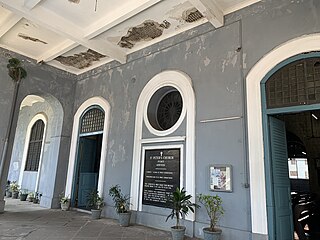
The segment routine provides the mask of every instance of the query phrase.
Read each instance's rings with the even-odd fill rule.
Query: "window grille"
[[[97,108],[93,108],[86,112],[83,116],[81,122],[80,134],[88,133],[97,132],[103,131],[104,127],[104,112],[101,110]]]
[[[267,108],[275,108],[292,106],[303,105],[308,105],[318,103],[320,103],[320,58],[310,58],[296,61],[287,65],[276,72],[270,77],[266,83],[266,88]]]
[[[178,120],[181,114],[183,105],[182,101],[182,97],[178,91],[173,91],[168,93],[164,96],[163,97],[159,103],[157,111],[157,119],[159,126],[162,130],[166,130],[172,127]]]
[[[41,120],[37,120],[32,127],[31,132],[30,139],[28,147],[27,159],[26,162],[25,171],[38,171],[41,153],[43,139],[44,131],[44,122]]]

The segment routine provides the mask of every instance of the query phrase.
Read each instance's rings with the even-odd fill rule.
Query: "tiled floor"
[[[120,227],[116,220],[107,219],[91,220],[89,214],[72,211],[65,212],[60,210],[52,209],[44,209],[35,204],[14,199],[6,199],[6,204],[5,213],[0,214],[0,240],[87,240],[167,240],[171,239],[169,232],[162,231],[138,225],[133,225],[129,227]],[[192,240],[192,238],[185,237],[186,240]]]

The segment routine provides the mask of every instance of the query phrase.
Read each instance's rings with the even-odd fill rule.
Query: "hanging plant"
[[[7,69],[8,67],[8,74],[12,79],[13,80],[17,82],[21,80],[22,79],[26,78],[27,74],[26,70],[23,68],[21,62],[16,58],[12,58],[8,60]]]

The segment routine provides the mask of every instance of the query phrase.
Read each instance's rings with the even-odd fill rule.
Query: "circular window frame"
[[[144,105],[144,112],[143,117],[145,125],[150,133],[157,136],[166,136],[171,134],[177,130],[181,125],[186,116],[187,108],[185,102],[185,98],[181,89],[180,87],[175,84],[166,83],[161,85],[149,92]],[[173,126],[166,130],[158,130],[152,126],[149,120],[148,115],[148,107],[151,100],[154,94],[159,90],[164,87],[168,87],[173,88],[180,93],[180,95],[182,99],[182,110],[180,116],[177,121]]]

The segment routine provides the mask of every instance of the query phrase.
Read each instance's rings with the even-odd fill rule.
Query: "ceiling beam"
[[[164,0],[136,0],[134,1],[130,1],[127,5],[122,8],[113,10],[112,13],[106,15],[106,17],[96,22],[86,29],[88,33],[85,37],[88,39],[92,38],[119,24],[132,17],[141,12],[162,1]],[[126,9],[126,11],[123,10]]]
[[[83,30],[76,25],[71,22],[67,21],[59,15],[40,6],[29,11],[26,11],[23,6],[19,5],[12,1],[4,0],[0,0],[0,2],[3,6],[11,11],[16,14],[29,20],[58,34],[59,35],[86,47],[109,57],[121,63],[126,63],[126,54],[123,50],[116,46],[105,40],[88,40],[84,38],[84,34]]]
[[[117,25],[134,16],[140,12],[145,10],[154,5],[164,0],[140,0],[138,1],[130,1],[128,5],[124,8],[119,9],[112,12],[112,15],[109,15],[88,27],[85,32],[89,32],[85,36],[86,39],[90,39],[93,38]],[[38,62],[42,61],[46,62],[51,60],[58,56],[63,54],[72,49],[72,45],[74,47],[78,46],[78,44],[64,43],[54,49],[50,50],[38,59]],[[123,12],[123,9],[127,9],[126,12]]]
[[[12,13],[10,13],[7,17],[3,24],[2,25],[0,29],[0,39],[3,36],[13,27],[22,19],[21,17],[16,15]]]
[[[43,0],[24,0],[24,7],[29,10],[33,9],[36,5],[42,1]]]
[[[222,10],[220,9],[215,0],[189,0],[208,20],[212,25],[216,28],[222,27],[224,24],[224,14]]]
[[[71,50],[79,45],[79,44],[75,42],[70,40],[67,40],[57,45],[53,48],[47,51],[41,56],[36,59],[38,63],[41,62],[48,62],[65,53],[66,52]]]

